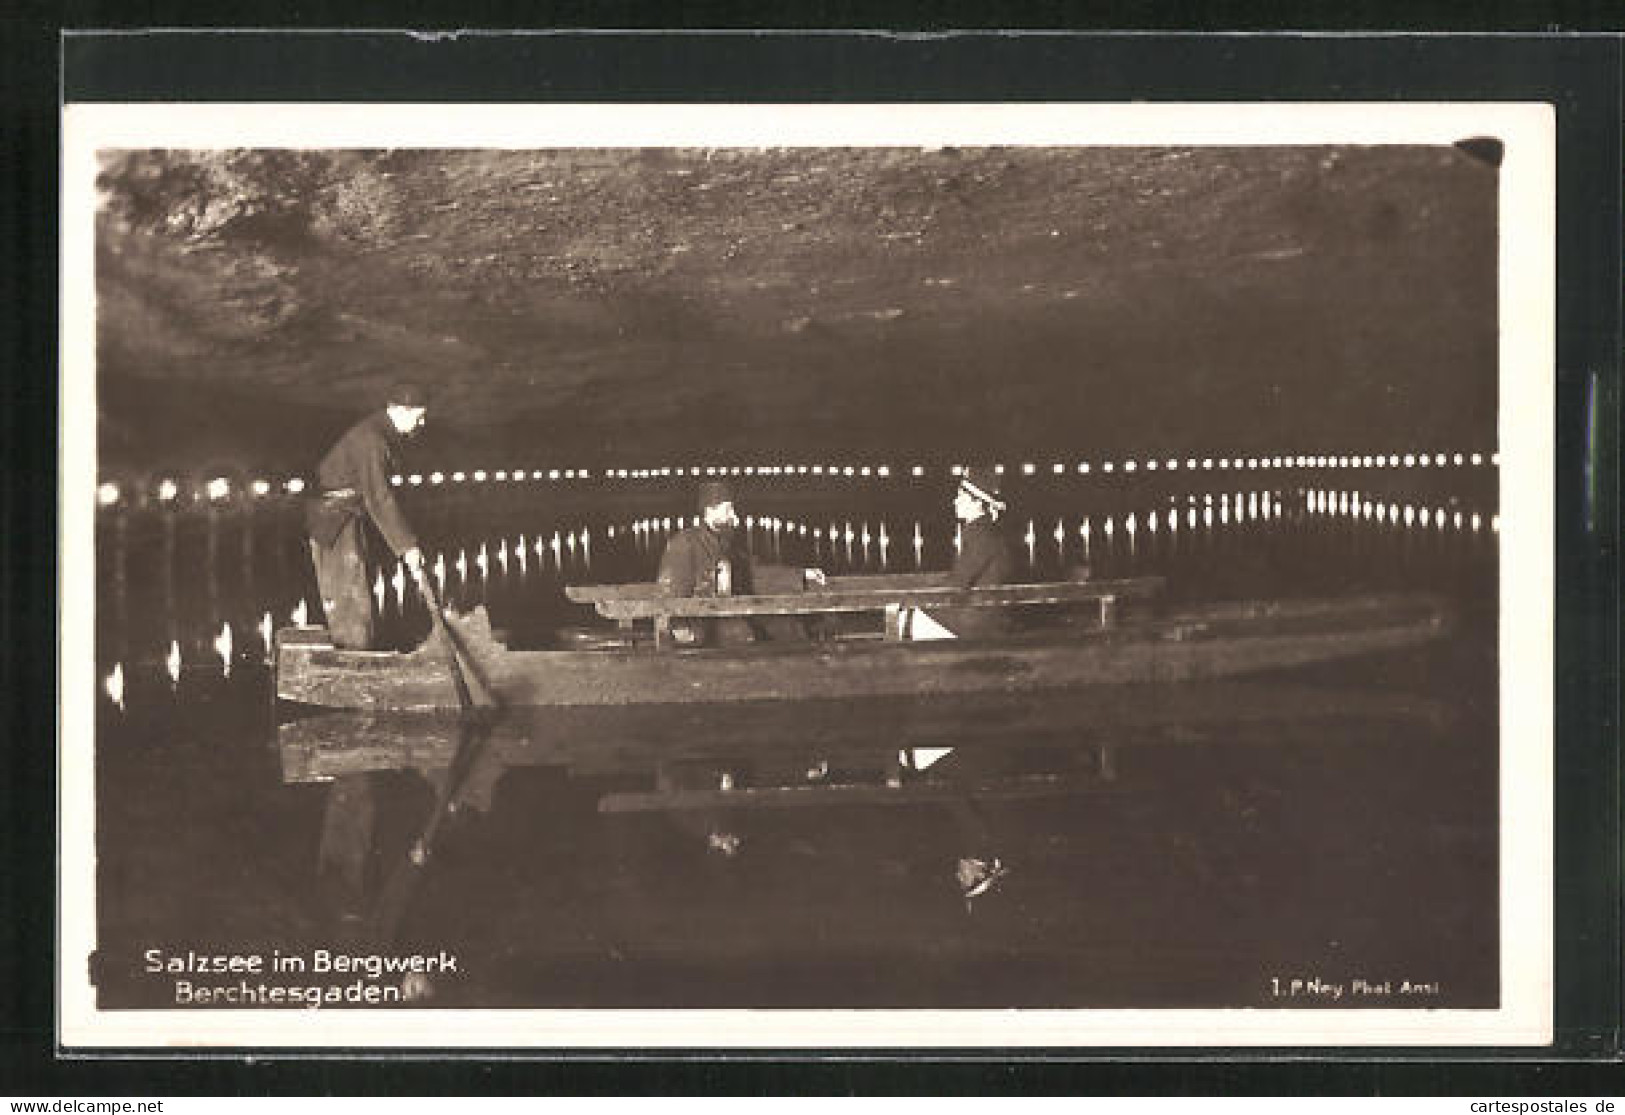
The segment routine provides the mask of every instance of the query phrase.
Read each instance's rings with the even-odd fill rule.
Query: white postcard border
[[[1448,144],[1474,136],[1495,136],[1505,145],[1499,200],[1500,671],[1501,1008],[1497,1009],[774,1011],[700,1010],[100,1011],[85,961],[95,947],[94,597],[65,589],[59,602],[59,1041],[66,1048],[499,1048],[503,1049],[1217,1046],[1537,1046],[1551,1043],[1553,1023],[1553,737],[1555,341],[1555,113],[1547,103],[1340,103],[1331,104],[485,105],[74,104],[64,109],[62,171],[60,585],[93,585],[96,469],[95,259],[96,151],[107,148],[321,148],[774,147],[815,146]]]

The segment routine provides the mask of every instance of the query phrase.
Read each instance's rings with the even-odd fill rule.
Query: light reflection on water
[[[1181,581],[1203,586],[1211,581],[1204,564],[1240,546],[1285,563],[1314,562],[1327,545],[1355,545],[1400,587],[1463,565],[1490,561],[1499,520],[1492,509],[1464,507],[1455,499],[1433,506],[1355,490],[1313,488],[1294,491],[1234,490],[1170,495],[1155,506],[1018,518],[1006,524],[1024,579],[1044,580],[1086,565],[1097,578],[1163,574],[1177,593]],[[295,520],[247,512],[231,515],[211,511],[194,519],[166,511],[111,513],[103,520],[101,578],[111,606],[103,612],[98,644],[98,673],[161,668],[175,681],[181,668],[229,671],[234,664],[266,661],[276,625],[320,622],[312,575]],[[557,610],[563,584],[651,580],[666,539],[698,518],[660,515],[601,522],[507,524],[428,540],[428,566],[441,595],[460,610],[483,604],[494,611]],[[959,525],[936,517],[820,516],[752,512],[742,526],[758,559],[822,567],[835,574],[946,569],[963,545]],[[384,626],[415,630],[424,618],[403,565],[396,561],[376,568],[371,588]],[[114,707],[126,707],[108,683],[102,689]]]

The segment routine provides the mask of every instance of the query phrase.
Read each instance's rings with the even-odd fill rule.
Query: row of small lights
[[[1402,520],[1407,527],[1414,525],[1442,529],[1452,523],[1457,530],[1469,528],[1475,532],[1480,530],[1486,520],[1477,512],[1467,513],[1460,510],[1448,511],[1443,508],[1430,509],[1409,504],[1388,503],[1363,497],[1359,492],[1333,492],[1316,490],[1305,493],[1305,506],[1312,513],[1344,516],[1397,524]],[[1500,532],[1500,516],[1492,513],[1488,519],[1491,531]]]
[[[1184,458],[1183,468],[1188,471],[1266,470],[1296,468],[1373,468],[1482,467],[1486,460],[1484,453],[1453,453],[1396,455]],[[712,466],[612,469],[603,474],[606,479],[639,480],[689,477],[804,476],[859,478],[890,478],[893,470],[888,466],[788,465],[782,466]],[[588,469],[480,470],[392,475],[391,482],[395,487],[489,482],[568,481],[592,479],[593,473]],[[1176,471],[1183,467],[1180,458],[1099,462],[1099,472]],[[232,497],[232,481],[217,476],[206,483],[201,494],[215,503]],[[178,480],[165,477],[153,491],[160,503],[173,503],[181,496]],[[98,487],[98,503],[105,507],[117,505],[123,494],[117,483],[105,482]],[[277,486],[267,479],[255,479],[246,490],[257,499],[270,496]],[[280,484],[281,492],[297,496],[306,489],[305,479],[295,476]],[[1041,469],[1034,463],[1023,463],[1018,470],[1025,476],[1036,476]],[[1097,467],[1086,461],[1074,465],[1078,475],[1089,475]],[[1050,466],[1052,475],[1064,475],[1072,469],[1058,461]],[[916,464],[907,471],[914,478],[926,477],[928,468]],[[954,465],[947,471],[954,476],[964,475],[967,466]],[[1499,466],[1499,453],[1492,453],[1486,458],[1491,466]],[[1005,475],[1007,466],[994,465],[995,474]]]
[[[1482,467],[1487,459],[1483,453],[1455,454],[1328,455],[1183,459],[1185,470],[1239,470],[1317,468]],[[804,476],[871,477],[888,478],[893,474],[890,466],[815,465],[747,466],[701,466],[606,470],[605,479],[639,480],[677,477]],[[1100,463],[1101,472],[1180,470],[1181,459],[1172,457],[1162,460],[1155,458]],[[527,479],[524,469],[508,474],[500,470],[490,476],[497,481]],[[913,465],[906,472],[916,479],[929,473],[927,466]],[[1031,462],[1020,465],[1022,475],[1035,476],[1041,467]],[[1053,475],[1065,475],[1070,469],[1066,463],[1056,462],[1049,467]],[[1077,474],[1089,474],[1095,467],[1086,460],[1075,465]],[[952,476],[964,475],[967,466],[956,464],[947,469]],[[436,472],[427,477],[430,484],[444,483],[444,474]],[[405,477],[405,482],[417,486],[425,481],[420,474]],[[584,469],[577,474],[565,471],[564,479],[591,476]],[[1489,464],[1499,465],[1499,453],[1489,454]],[[558,480],[561,474],[556,469],[547,474],[547,479]],[[996,474],[1005,475],[1008,466],[994,465]],[[488,479],[484,471],[472,474],[475,481]],[[454,472],[451,480],[462,483],[466,475]],[[535,470],[527,478],[539,481],[544,475]],[[391,478],[399,486],[402,477]]]
[[[1455,454],[1319,455],[1184,459],[1183,466],[1187,471],[1210,470],[1261,470],[1302,468],[1339,469],[1372,468],[1482,467],[1487,462],[1484,453]],[[1141,462],[1130,459],[1121,462],[1105,461],[1098,466],[1103,473],[1167,470],[1176,471],[1181,468],[1181,459],[1172,457],[1163,460],[1150,457]],[[1039,466],[1027,462],[1019,468],[1023,475],[1032,476],[1038,474]],[[1053,475],[1064,475],[1069,469],[1064,463],[1053,463],[1050,468]],[[1076,464],[1076,473],[1089,474],[1094,468],[1089,461]],[[1500,461],[1498,452],[1487,457],[1490,466],[1498,466]],[[1004,465],[996,465],[993,470],[1002,476],[1006,471]],[[957,476],[963,472],[963,466],[953,466],[952,473]]]

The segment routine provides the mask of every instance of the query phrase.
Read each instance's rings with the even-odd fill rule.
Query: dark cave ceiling
[[[393,380],[430,383],[436,400],[425,451],[455,461],[647,465],[700,460],[938,459],[1013,454],[1416,448],[1490,444],[1496,412],[1496,169],[1467,149],[1444,147],[1352,147],[103,152],[97,239],[98,415],[103,468],[180,467],[233,459],[247,466],[302,468]]]

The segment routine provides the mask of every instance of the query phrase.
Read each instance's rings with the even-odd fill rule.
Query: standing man
[[[400,385],[390,392],[385,408],[361,420],[339,439],[318,465],[315,491],[306,506],[306,522],[318,585],[333,646],[342,649],[375,649],[375,624],[366,563],[366,523],[370,521],[419,584],[423,583],[423,561],[417,538],[398,505],[389,480],[396,469],[396,446],[422,429],[427,413],[427,394],[417,385]]]

